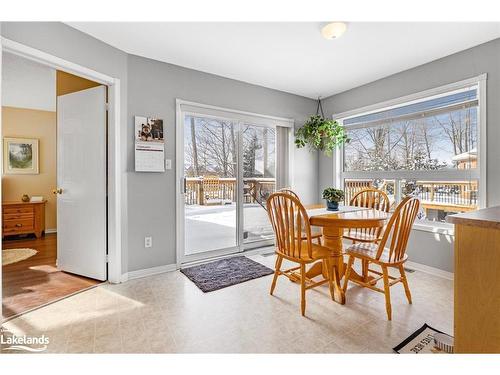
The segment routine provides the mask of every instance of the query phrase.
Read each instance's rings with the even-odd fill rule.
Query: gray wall
[[[163,119],[166,139],[166,158],[171,159],[175,167],[175,98],[234,109],[295,119],[296,126],[301,126],[307,116],[315,110],[315,104],[313,100],[177,66],[135,56],[128,55],[128,164],[129,252],[129,270],[135,270],[175,263],[175,169],[162,173],[133,173],[133,119],[134,115],[156,116]],[[318,181],[317,168],[317,154],[304,150],[295,150],[294,183],[296,190],[307,203],[317,202]],[[144,249],[144,238],[147,234],[153,236],[153,248]]]
[[[392,99],[455,82],[484,73],[488,73],[487,84],[487,195],[488,205],[500,205],[500,196],[498,186],[500,186],[500,149],[497,144],[500,139],[500,70],[500,38],[489,42],[426,64],[347,91],[330,97],[324,100],[324,106],[328,115],[339,113]],[[452,245],[442,236],[426,232],[420,232],[414,231],[408,250],[411,260],[446,270],[452,270]],[[320,154],[319,161],[319,192],[325,187],[332,184],[333,178],[333,160]]]
[[[426,265],[440,269],[449,272],[453,272],[454,265],[453,258],[454,250],[453,252],[454,237],[451,235],[446,235],[428,232],[420,230],[413,230],[409,239],[407,250],[409,258],[409,261]]]

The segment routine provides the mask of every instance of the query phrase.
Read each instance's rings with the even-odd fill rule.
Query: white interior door
[[[85,90],[61,96],[57,100],[57,176],[59,193],[57,200],[57,229],[58,235],[57,258],[58,269],[99,280],[107,280],[106,269],[106,149],[106,90],[104,85]]]

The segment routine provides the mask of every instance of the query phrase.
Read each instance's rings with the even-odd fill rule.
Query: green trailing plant
[[[345,195],[343,190],[338,189],[331,187],[324,189],[322,196],[323,198],[324,199],[330,202],[340,202],[344,200]]]
[[[309,144],[310,148],[324,152],[326,155],[331,156],[333,151],[336,147],[348,142],[348,138],[343,128],[337,121],[325,119],[322,115],[317,114],[310,117],[303,126],[296,131],[296,136],[295,143],[298,148],[302,148]]]

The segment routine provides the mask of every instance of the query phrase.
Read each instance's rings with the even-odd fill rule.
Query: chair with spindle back
[[[328,248],[312,243],[311,228],[308,215],[300,200],[287,192],[278,192],[272,194],[267,201],[267,212],[276,237],[276,251],[277,257],[274,276],[270,290],[270,294],[273,294],[276,284],[278,276],[283,275],[294,281],[300,280],[301,290],[301,312],[304,317],[305,313],[306,303],[305,294],[306,290],[310,289],[328,282],[332,299],[333,299],[334,288],[332,278],[329,273],[333,272],[331,257],[331,252]],[[326,279],[316,282],[306,277],[306,271],[305,266],[318,261],[322,261],[328,275]],[[283,259],[299,264],[299,266],[285,270],[281,270],[281,267]],[[298,275],[296,271],[300,271]]]
[[[311,238],[316,241],[318,245],[322,245],[322,229],[320,228],[315,227],[311,227]],[[283,192],[289,194],[294,197],[300,200],[299,196],[292,190],[288,188],[283,188],[278,191]],[[305,240],[305,234],[302,234],[302,239]]]
[[[351,199],[349,205],[366,208],[375,209],[386,212],[389,212],[390,206],[391,206],[390,201],[386,193],[380,190],[372,188],[366,188],[356,193]],[[346,239],[350,240],[354,243],[360,242],[377,243],[380,239],[383,228],[358,228],[354,229],[348,229],[343,237]],[[366,279],[367,275],[366,266],[367,266],[366,262],[363,262],[362,267],[362,276]]]
[[[222,204],[221,189],[220,178],[217,176],[203,176],[202,178],[203,200],[203,204],[206,205],[216,204],[218,205]]]
[[[420,203],[418,199],[414,197],[406,197],[397,207],[391,217],[385,229],[382,237],[379,243],[361,242],[352,244],[345,252],[349,257],[345,275],[343,288],[345,293],[349,281],[352,281],[360,285],[385,294],[387,317],[391,321],[392,312],[389,288],[398,282],[402,282],[409,303],[412,303],[411,295],[404,268],[404,264],[407,260],[406,248],[411,230],[419,210]],[[367,272],[377,275],[377,277],[368,281],[362,281],[358,279],[350,279],[351,268],[356,258],[367,263]],[[401,277],[394,277],[389,275],[388,268],[398,268]],[[382,272],[370,269],[370,264],[375,264],[381,267]],[[383,278],[384,289],[377,288],[376,283]]]

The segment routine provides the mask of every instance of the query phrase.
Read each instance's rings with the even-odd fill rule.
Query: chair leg
[[[305,274],[306,272],[304,263],[300,265],[301,283],[301,312],[302,316],[305,316],[306,302],[306,298],[305,293],[306,295]]]
[[[283,258],[282,256],[278,255],[277,258],[275,266],[275,271],[270,291],[270,295],[273,295],[274,290],[276,285],[277,279],[280,274],[280,270]]]
[[[332,300],[334,300],[334,284],[333,282],[334,278],[334,274],[332,262],[330,258],[326,258],[326,263],[328,271],[328,280],[329,288]]]
[[[363,281],[365,281],[366,282],[368,278],[368,261],[363,259],[362,262],[362,273]]]
[[[386,266],[382,266],[383,275],[384,289],[386,308],[387,316],[389,321],[392,320],[392,311],[390,297],[390,291],[389,280],[388,269]]]
[[[354,262],[354,258],[351,254],[349,257],[349,259],[346,268],[346,269],[344,277],[344,281],[343,290],[345,294],[347,288],[350,275],[352,266]]]
[[[412,304],[412,299],[406,275],[403,264],[398,267],[401,275],[402,281],[408,301],[409,304]]]

